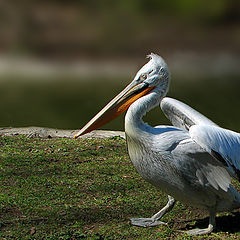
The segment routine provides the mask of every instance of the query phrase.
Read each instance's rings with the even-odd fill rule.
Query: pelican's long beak
[[[92,131],[104,125],[117,117],[122,113],[127,110],[130,105],[135,101],[141,97],[145,95],[155,87],[151,87],[146,83],[139,83],[139,84],[132,82],[100,111],[97,115],[88,122],[74,137],[75,139],[82,135],[83,135]]]

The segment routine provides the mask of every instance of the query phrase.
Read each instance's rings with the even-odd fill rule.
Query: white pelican
[[[226,129],[221,128],[204,116],[180,101],[171,98],[165,97],[169,87],[170,77],[170,73],[166,64],[162,58],[155,54],[149,54],[150,61],[139,70],[134,79],[127,87],[108,104],[88,123],[74,136],[76,138],[93,130],[105,124],[127,110],[125,118],[125,131],[129,155],[133,164],[138,172],[144,179],[168,194],[168,204],[157,213],[150,218],[139,218],[131,219],[132,224],[138,226],[153,226],[164,223],[160,221],[163,215],[170,211],[177,200],[192,206],[207,210],[210,214],[208,227],[204,229],[194,229],[187,232],[189,234],[198,235],[207,234],[213,231],[216,227],[215,220],[216,212],[225,211],[230,211],[240,207],[240,195],[237,191],[231,184],[231,178],[240,179],[240,134]],[[170,120],[174,126],[160,126],[152,127],[143,122],[142,117],[150,110],[160,104],[162,110]]]

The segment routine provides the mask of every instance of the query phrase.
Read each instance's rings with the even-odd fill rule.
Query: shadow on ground
[[[239,232],[240,232],[240,210],[238,210],[231,213],[229,214],[231,215],[225,215],[216,217],[216,225],[217,227],[216,232],[236,233]],[[196,228],[206,228],[208,225],[209,221],[209,217],[205,217],[207,218],[199,219],[200,218],[194,219],[190,219],[188,222],[196,221],[197,222],[193,225],[187,224],[186,227],[180,229],[183,230],[188,230]]]

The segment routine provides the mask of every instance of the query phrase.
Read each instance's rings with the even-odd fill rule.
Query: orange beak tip
[[[79,134],[79,132],[77,133],[73,136],[73,139],[75,139],[79,138],[82,134]]]

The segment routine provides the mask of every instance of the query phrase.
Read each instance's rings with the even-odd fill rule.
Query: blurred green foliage
[[[159,14],[176,16],[185,18],[188,17],[199,20],[204,19],[210,20],[215,19],[220,21],[229,18],[239,18],[240,4],[238,0],[214,0],[210,1],[206,0],[198,0],[194,1],[190,0],[173,0],[169,1],[159,0],[131,0],[133,1],[125,0],[118,1],[106,0],[99,1],[97,0],[83,0],[81,1],[61,1],[65,4],[71,2],[74,4],[77,3],[79,6],[83,5],[87,8],[92,10],[97,9],[104,12],[109,10],[113,12],[117,9],[120,11],[134,15],[146,15]]]
[[[97,63],[106,58],[111,60],[117,58],[123,61],[127,59],[136,62],[136,66],[141,66],[143,57],[152,52],[158,53],[168,61],[173,61],[169,56],[177,56],[179,62],[183,61],[181,53],[189,53],[196,56],[200,53],[204,53],[206,57],[220,53],[238,54],[240,50],[240,0],[173,0],[169,1],[161,0],[123,0],[119,1],[107,0],[37,0],[33,1],[25,0],[1,0],[0,5],[0,53],[38,58],[60,60],[71,62],[76,60],[84,63],[94,59]],[[33,77],[32,84],[22,85],[21,81],[24,77],[14,73],[14,69],[10,69],[15,76],[13,80],[0,76],[6,84],[1,82],[0,93],[1,93],[0,110],[2,114],[0,126],[24,126],[33,125],[63,128],[78,128],[84,124],[115,95],[109,89],[114,89],[116,94],[121,90],[126,80],[116,75],[115,79],[110,79],[108,87],[102,86],[106,79],[99,76],[97,85],[95,81],[83,83],[79,77],[77,83],[71,83],[71,77],[63,78],[63,83],[58,79],[47,84],[34,83],[37,77]],[[197,87],[195,81],[190,84],[180,82],[179,91],[174,91],[174,84],[178,82],[174,76],[174,80],[170,92],[172,96],[185,101],[216,121],[224,125],[233,129],[239,129],[238,116],[234,117],[238,93],[238,88],[231,83],[226,87],[227,91],[225,98],[219,97],[219,93],[223,88],[218,79],[212,81],[212,88],[205,90],[205,86]],[[222,109],[215,110],[219,105],[218,98],[222,101],[224,111],[232,111],[225,116],[231,116],[235,121],[222,116]],[[112,129],[122,129],[124,120],[120,119],[108,127]],[[157,111],[148,121],[152,123],[152,119],[157,119],[157,123],[162,122]],[[209,108],[209,99],[215,103],[214,110]],[[231,100],[232,108],[228,107],[225,99]],[[197,60],[195,64],[197,69],[202,69]],[[222,68],[221,58],[218,67],[214,71]],[[202,103],[206,106],[197,108],[198,103]],[[201,96],[203,92],[208,95],[208,99]],[[211,77],[200,82],[211,81]],[[214,90],[214,96],[212,91],[217,85],[218,91]],[[231,59],[226,63],[232,64]],[[28,66],[30,73],[32,66]],[[90,70],[95,71],[94,66]],[[188,72],[188,66],[184,70]],[[40,78],[39,83],[44,82]],[[94,93],[89,91],[94,89]],[[192,91],[197,91],[195,95]]]
[[[89,55],[93,57],[107,55],[114,55],[141,54],[152,49],[156,49],[161,46],[166,49],[180,48],[187,44],[183,37],[190,39],[194,43],[206,39],[206,33],[203,34],[201,27],[208,28],[210,33],[214,30],[213,35],[219,34],[215,32],[219,26],[223,27],[220,32],[220,35],[227,35],[230,43],[233,36],[239,36],[237,30],[233,33],[225,27],[235,25],[235,30],[240,22],[240,0],[214,0],[210,1],[204,0],[173,0],[169,1],[157,0],[123,0],[119,1],[105,0],[100,1],[96,0],[83,0],[79,1],[73,0],[68,1],[64,0],[60,1],[53,0],[49,1],[29,1],[25,0],[21,1],[14,0],[10,1],[5,0],[0,3],[0,50],[4,50],[9,53],[32,54],[43,56],[61,56],[65,59],[68,55],[72,56]],[[202,45],[209,43],[203,41]],[[179,41],[184,43],[179,46]],[[187,36],[186,31],[191,34]],[[226,44],[224,45],[232,45],[232,43]]]

